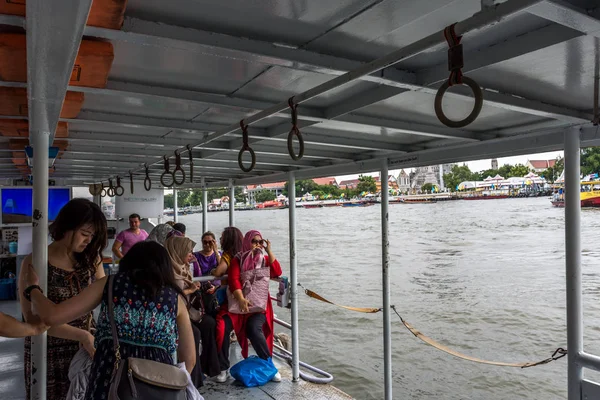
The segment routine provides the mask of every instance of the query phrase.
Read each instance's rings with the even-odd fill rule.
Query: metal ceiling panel
[[[209,55],[189,52],[182,49],[151,46],[140,46],[132,42],[113,41],[115,57],[109,77],[113,80],[144,84],[148,83],[158,86],[165,86],[184,89],[206,91],[223,94],[229,94],[262,72],[266,68],[264,64],[250,63],[239,60],[216,57]]]
[[[469,16],[479,11],[481,6],[480,0],[411,0],[405,1],[385,0],[365,12],[311,43],[308,48],[322,52],[336,54],[343,54],[367,61],[381,57],[399,48],[410,44]]]
[[[596,37],[585,36],[513,59],[477,71],[470,76],[484,84],[492,81],[498,89],[529,98],[535,98],[541,100],[552,99],[552,103],[575,109],[588,110],[593,108],[594,59],[597,53]]]
[[[480,30],[464,35],[461,41],[465,57],[465,67],[469,69],[469,55],[490,47],[498,49],[497,45],[509,41],[513,41],[512,47],[516,50],[521,47],[519,39],[527,35],[527,33],[534,32],[549,26],[555,26],[557,25],[542,18],[527,13],[523,13],[512,18]],[[431,67],[437,65],[443,65],[447,71],[448,46],[445,44],[427,50],[416,56],[400,62],[395,66],[399,68],[411,70],[418,70]],[[442,29],[446,26],[442,26],[438,29]]]
[[[202,107],[201,105],[169,98],[151,99],[138,98],[131,96],[113,96],[102,94],[91,94],[87,93],[85,97],[83,108],[86,111],[91,111],[109,113],[116,113],[130,115],[146,116],[164,118],[171,118],[175,117],[183,119],[190,120],[206,111],[209,107]]]
[[[171,131],[170,129],[160,128],[144,127],[143,130],[138,126],[130,125],[122,125],[106,123],[101,121],[82,121],[75,119],[69,120],[69,129],[76,131],[102,132],[118,134],[129,134],[133,135],[140,134],[151,137],[160,137],[166,135]]]
[[[163,0],[128,0],[126,15],[153,20],[159,20],[177,25],[264,39],[275,42],[302,45],[323,34],[346,20],[379,2],[379,0],[340,0],[332,1],[310,0],[230,0],[224,1],[202,0],[170,0],[167,8]]]
[[[438,126],[443,126],[435,116],[434,107],[434,96],[428,93],[416,92],[406,92],[398,96],[381,102],[377,105],[364,108],[360,112],[375,117],[396,118],[401,115],[405,120]],[[501,109],[487,105],[484,100],[484,105],[480,114],[476,121],[466,128],[472,131],[484,131],[504,128],[520,124],[525,124],[539,121],[539,117]],[[458,120],[463,118],[471,112],[473,105],[473,101],[446,94],[442,102],[444,110],[449,118]]]
[[[334,78],[330,75],[322,74],[314,72],[300,71],[288,68],[278,67],[271,67],[265,72],[236,92],[235,95],[246,98],[253,98],[258,100],[278,102],[323,83]],[[359,81],[351,83],[330,91],[319,97],[303,103],[308,106],[329,106],[340,100],[360,93],[376,86],[372,83]]]

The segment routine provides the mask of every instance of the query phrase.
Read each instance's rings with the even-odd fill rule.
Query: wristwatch
[[[38,285],[31,285],[24,290],[23,293],[24,298],[28,301],[31,302],[31,292],[36,289],[38,289],[42,294],[43,292],[42,288]]]

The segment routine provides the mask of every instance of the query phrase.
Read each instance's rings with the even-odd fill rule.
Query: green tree
[[[508,164],[505,164],[498,168],[498,169],[494,175],[494,173],[490,174],[493,177],[497,174],[505,178],[507,178],[511,176],[511,174],[513,166],[512,166]],[[495,170],[490,170],[490,172],[494,171]]]
[[[513,166],[512,166],[508,175],[509,176],[504,176],[505,178],[512,177],[523,177],[531,172],[529,168],[526,166],[522,164],[517,164]]]
[[[314,181],[310,179],[304,180],[297,180],[295,184],[296,190],[296,197],[300,197],[306,193],[310,193],[314,190],[316,190],[318,186]],[[288,196],[288,182],[285,182],[283,191],[283,195]]]
[[[467,165],[453,165],[449,174],[443,174],[443,178],[445,186],[451,190],[456,190],[459,184],[462,182],[474,180],[474,175],[471,171]]]
[[[178,190],[177,192],[178,208],[186,207],[191,205],[190,199],[191,191],[187,190]]]
[[[264,189],[256,192],[254,197],[256,202],[258,203],[262,203],[262,202],[275,200],[276,197],[275,192],[268,190]]]
[[[541,176],[547,180],[548,182],[553,183],[560,177],[564,168],[564,159],[560,157],[559,156],[556,160],[555,165],[544,170],[540,175]]]
[[[360,175],[359,178],[359,182],[357,186],[357,190],[359,193],[366,192],[375,193],[377,190],[377,185],[375,180],[372,176],[368,176]]]
[[[175,207],[174,206],[174,198],[173,194],[168,194],[164,195],[164,208],[166,209]]]
[[[596,173],[600,173],[600,147],[589,147],[581,150],[581,172],[583,176]]]
[[[434,186],[432,183],[426,183],[421,187],[421,191],[425,193],[432,193]]]
[[[244,195],[243,188],[239,187],[240,188],[236,187],[235,190],[235,201],[238,203],[246,203],[247,201],[247,197],[245,193]]]

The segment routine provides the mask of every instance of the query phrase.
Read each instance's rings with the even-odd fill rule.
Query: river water
[[[435,204],[390,205],[390,273],[392,302],[404,318],[423,333],[463,353],[490,360],[511,362],[536,361],[547,357],[558,347],[566,347],[564,240],[564,210],[552,208],[547,198],[443,202]],[[380,207],[362,208],[297,209],[298,282],[331,300],[346,305],[369,307],[381,307],[381,260]],[[392,331],[394,399],[566,399],[566,358],[545,365],[527,369],[495,367],[463,361],[424,344],[407,331],[393,313]],[[364,314],[347,311],[300,295],[300,341],[301,359],[333,374],[335,385],[358,399],[383,399],[383,359],[382,314]],[[600,211],[584,209],[582,219],[584,291],[585,349],[600,354],[600,261],[598,245],[600,238]],[[243,231],[258,229],[269,239],[286,275],[289,271],[287,210],[237,211],[235,224]],[[200,242],[202,216],[196,214],[179,218],[188,226],[188,235]],[[228,223],[227,212],[208,213],[208,227],[218,235]],[[278,317],[290,321],[289,311],[274,307]]]

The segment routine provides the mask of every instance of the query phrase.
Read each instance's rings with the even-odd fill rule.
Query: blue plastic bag
[[[233,378],[241,382],[245,387],[252,387],[261,386],[269,382],[275,375],[278,371],[273,363],[271,358],[264,360],[254,355],[252,355],[236,364],[230,369],[230,373]]]

